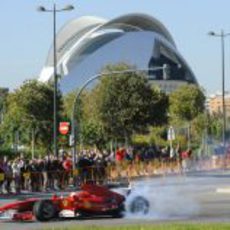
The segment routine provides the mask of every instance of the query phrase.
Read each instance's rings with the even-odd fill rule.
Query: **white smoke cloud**
[[[127,211],[125,216],[128,218],[137,218],[141,217],[153,219],[180,219],[184,218],[185,219],[199,214],[200,206],[197,200],[193,196],[193,189],[192,185],[188,186],[181,185],[178,183],[174,185],[170,183],[170,178],[160,184],[151,184],[151,181],[147,181],[135,184],[133,190],[127,199],[126,204],[126,209]],[[150,209],[148,214],[143,216],[144,215],[135,215],[130,212],[129,209],[130,204],[136,196],[143,196],[149,201],[150,205]]]

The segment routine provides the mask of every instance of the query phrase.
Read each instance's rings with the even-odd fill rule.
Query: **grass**
[[[230,224],[226,223],[209,223],[205,224],[201,223],[191,223],[193,224],[187,223],[182,223],[176,224],[172,223],[174,224],[161,224],[141,225],[136,225],[116,226],[93,226],[95,225],[87,226],[82,226],[76,225],[71,227],[57,228],[56,227],[55,230],[229,230],[230,228]],[[53,227],[52,230],[54,230],[55,229]],[[46,230],[50,230],[50,229],[46,229]]]

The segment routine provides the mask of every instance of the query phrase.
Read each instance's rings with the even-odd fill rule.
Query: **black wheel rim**
[[[51,204],[48,203],[44,204],[41,211],[42,211],[42,214],[45,219],[49,219],[53,217],[53,210],[54,212],[53,205]]]

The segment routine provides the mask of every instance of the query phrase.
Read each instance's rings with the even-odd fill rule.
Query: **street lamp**
[[[225,149],[226,139],[226,116],[225,99],[225,42],[224,38],[230,35],[230,33],[224,33],[224,32],[222,29],[220,33],[216,33],[212,31],[211,31],[207,34],[211,36],[220,37],[221,39],[221,47],[222,65],[222,97],[223,115],[223,132],[222,136],[223,140],[223,145]]]
[[[54,151],[54,155],[57,156],[58,156],[57,136],[57,65],[56,38],[56,13],[58,12],[69,11],[74,9],[75,8],[71,5],[67,5],[64,7],[60,9],[58,9],[56,8],[56,4],[53,4],[53,9],[46,9],[44,6],[40,6],[36,9],[40,12],[49,12],[53,13],[53,68],[54,86],[54,93],[53,98],[54,96],[53,109],[53,133]]]
[[[78,92],[75,98],[73,105],[71,123],[71,133],[70,140],[72,148],[73,167],[73,169],[75,169],[76,163],[76,153],[77,155],[76,146],[76,127],[75,114],[77,110],[77,105],[79,105],[80,97],[83,91],[90,83],[99,78],[110,74],[114,75],[121,74],[137,72],[141,72],[154,71],[162,70],[163,71],[163,75],[165,75],[165,73],[169,68],[168,66],[164,64],[161,68],[161,66],[152,68],[142,69],[129,69],[118,71],[105,72],[103,73],[97,74],[88,79],[83,85]]]

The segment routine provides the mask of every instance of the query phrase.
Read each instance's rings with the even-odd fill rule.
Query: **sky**
[[[1,0],[0,25],[1,30],[0,37],[0,87],[7,87],[13,90],[19,87],[26,79],[37,78],[45,62],[52,40],[53,25],[52,14],[48,13],[41,13],[36,10],[40,4],[50,9],[55,1],[59,9],[67,4],[71,4],[75,7],[74,11],[58,13],[57,18],[57,29],[59,29],[67,22],[72,19],[87,15],[91,15],[100,17],[110,19],[129,13],[146,13],[156,18],[162,22],[173,36],[179,51],[186,60],[192,69],[200,85],[205,89],[208,94],[217,92],[222,90],[221,55],[221,43],[220,38],[207,36],[207,33],[212,30],[219,34],[222,28],[226,33],[230,32],[230,0],[76,0],[59,0],[53,1],[49,0]],[[226,86],[226,90],[230,90],[230,36],[225,38],[225,59],[226,67],[225,72]]]

